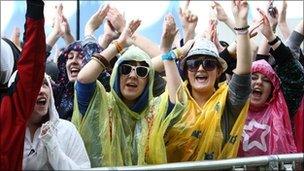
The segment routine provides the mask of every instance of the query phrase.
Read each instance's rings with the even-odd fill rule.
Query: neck
[[[39,124],[35,124],[30,122],[28,122],[27,126],[28,126],[30,133],[31,142],[33,142],[33,140],[36,130],[41,126],[40,122]]]
[[[123,102],[130,108],[134,105],[136,101],[134,100],[128,100],[124,98],[123,97]]]
[[[214,93],[214,90],[205,92],[200,92],[192,89],[191,92],[191,94],[193,98],[200,107],[203,107],[204,105],[210,98]]]

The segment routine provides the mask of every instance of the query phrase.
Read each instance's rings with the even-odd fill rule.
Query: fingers
[[[133,20],[130,22],[128,28],[129,26],[128,31],[130,35],[131,33],[131,35],[137,30],[141,23],[141,20],[137,19],[135,20]]]
[[[187,10],[188,9],[190,4],[190,0],[187,0],[184,7],[184,10]]]
[[[98,15],[101,17],[105,18],[110,9],[109,3],[108,5],[107,3],[100,11],[99,9]]]
[[[263,23],[268,24],[269,24],[269,21],[265,12],[259,8],[257,8],[257,10],[263,18]]]

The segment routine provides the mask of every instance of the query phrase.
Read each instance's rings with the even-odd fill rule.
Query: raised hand
[[[112,25],[111,26],[119,33],[121,33],[123,30],[126,24],[126,19],[125,21],[124,15],[123,15],[115,8],[111,7],[107,15],[107,19],[109,20]]]
[[[263,24],[263,19],[259,19],[261,20],[254,20],[250,27],[249,28],[249,37],[252,38],[254,37],[259,33],[255,30],[258,28]]]
[[[279,12],[278,21],[280,23],[286,23],[286,13],[288,5],[287,7],[287,2],[288,1],[284,0],[282,2],[282,7]]]
[[[133,43],[132,36],[136,30],[137,30],[141,23],[141,21],[137,19],[136,20],[132,20],[123,30],[117,41],[118,41],[119,44],[124,47],[128,47]]]
[[[161,39],[161,50],[162,52],[166,52],[170,50],[172,46],[174,39],[178,31],[178,30],[175,23],[173,16],[170,14],[169,14],[165,16],[163,24],[163,31]]]
[[[190,38],[194,38],[194,34],[196,26],[197,26],[198,18],[196,15],[192,14],[190,10],[189,9],[190,0],[187,0],[187,1],[184,7],[183,8],[179,8],[179,17],[181,21],[183,29],[185,33],[185,42]]]
[[[107,15],[108,11],[109,11],[110,7],[107,3],[105,6],[100,6],[99,10],[94,14],[91,17],[87,23],[85,27],[85,36],[90,35],[92,35],[94,31],[98,29]]]
[[[273,9],[273,10],[272,14],[274,15],[270,15],[269,11],[268,13],[267,11],[266,15],[269,21],[271,27],[274,31],[276,29],[278,22],[278,18],[279,14],[278,16],[278,11],[276,7],[271,8]],[[269,1],[267,9],[269,9],[270,5],[272,1]]]
[[[59,37],[63,35],[63,31],[62,33],[60,26],[62,21],[62,17],[63,11],[62,13],[63,7],[61,2],[60,4],[55,6],[56,12],[56,14],[54,18],[54,22],[52,28],[53,26],[53,31],[52,29],[53,34],[58,36]]]
[[[179,49],[178,47],[179,57],[180,60],[184,58],[185,56],[186,58],[186,56],[193,45],[195,41],[196,40],[192,39],[188,41],[181,47]]]
[[[273,32],[268,18],[265,12],[259,8],[257,9],[261,16],[262,17],[262,21],[263,21],[260,28],[261,32],[268,40],[275,39],[275,36]]]
[[[217,2],[215,1],[212,2],[214,3],[212,7],[215,11],[216,13],[216,17],[218,20],[222,22],[226,22],[228,19],[228,17],[225,11],[221,5]]]
[[[107,20],[104,26],[104,35],[108,37],[109,39],[113,40],[118,38],[119,37],[119,33],[115,30],[113,25],[112,24],[109,20]]]
[[[249,11],[248,2],[245,0],[233,0],[232,3],[232,9],[234,17],[236,24],[235,22],[236,27],[241,28],[246,27],[248,25],[247,23],[248,9]]]

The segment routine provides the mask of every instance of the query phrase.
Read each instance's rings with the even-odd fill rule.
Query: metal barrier
[[[262,170],[304,170],[304,153],[298,153],[294,154],[272,155],[267,156],[247,157],[241,158],[237,158],[221,160],[216,160],[185,162],[173,163],[157,165],[137,166],[111,167],[105,167],[93,168],[90,170],[217,170],[221,169],[240,170],[257,170],[255,169]]]

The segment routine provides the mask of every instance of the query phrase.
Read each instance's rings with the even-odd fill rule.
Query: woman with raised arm
[[[140,165],[156,163],[155,158],[167,159],[165,153],[157,155],[151,150],[154,144],[149,142],[161,141],[164,148],[163,136],[167,127],[177,116],[183,108],[183,99],[181,98],[171,103],[169,101],[168,93],[165,93],[159,97],[154,98],[152,92],[154,77],[154,70],[149,56],[143,51],[137,47],[133,46],[129,47],[132,41],[131,37],[140,24],[140,20],[132,20],[129,25],[125,27],[118,40],[109,45],[105,50],[100,53],[93,54],[92,59],[89,63],[85,65],[78,75],[76,85],[76,94],[74,111],[72,121],[78,129],[83,139],[91,161],[92,167],[109,166],[117,166]],[[107,93],[104,88],[97,79],[98,75],[109,65],[109,61],[118,53],[122,54],[116,62],[110,79],[111,91]],[[177,94],[175,85],[169,92],[171,100],[171,93]],[[172,86],[174,80],[168,74],[168,81]],[[122,48],[127,48],[123,53]],[[157,130],[160,134],[154,134]]]
[[[275,69],[277,74],[280,79],[281,83],[281,87],[286,101],[291,122],[292,129],[294,130],[295,137],[295,142],[299,152],[303,152],[303,146],[304,148],[303,139],[304,139],[303,132],[303,124],[304,92],[304,72],[303,67],[299,61],[295,57],[290,49],[284,45],[284,43],[274,33],[271,29],[269,19],[263,10],[259,10],[264,20],[261,31],[265,38],[267,39],[268,43],[271,47],[269,53],[274,57],[275,61]]]
[[[247,19],[248,9],[248,5],[246,1],[233,1],[232,5],[236,23],[237,41],[237,65],[231,80],[229,84],[225,82],[219,84],[217,81],[222,72],[226,70],[227,66],[226,62],[220,57],[214,44],[208,40],[202,39],[197,39],[185,58],[181,61],[181,67],[186,78],[188,99],[186,108],[177,122],[169,127],[165,137],[166,150],[168,162],[175,162],[201,160],[222,159],[236,157],[240,139],[248,109],[249,104],[247,100],[251,90],[250,85],[250,75],[251,61],[250,48]],[[175,77],[179,77],[177,72],[172,71]],[[172,58],[166,57],[165,59],[173,60]]]

